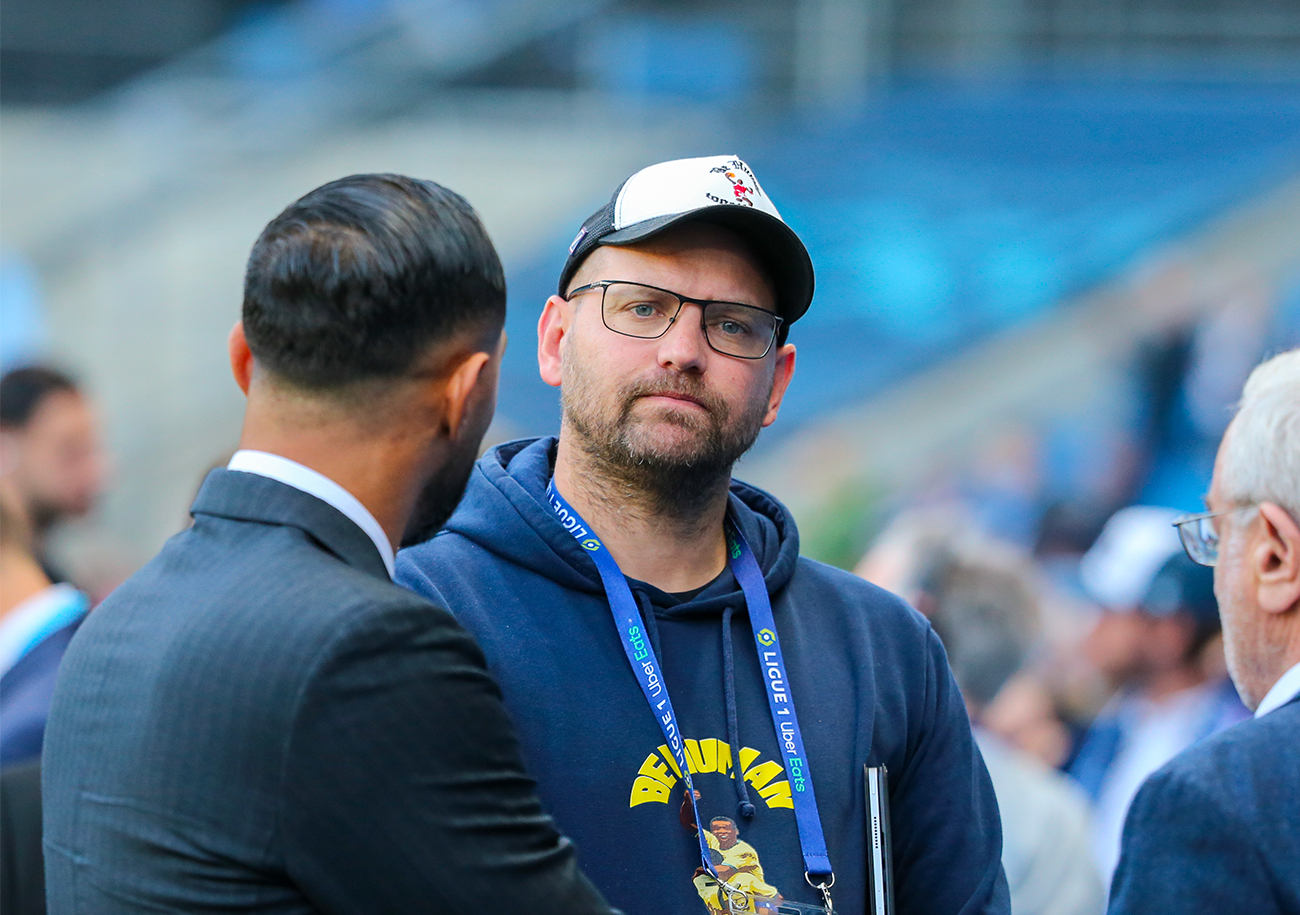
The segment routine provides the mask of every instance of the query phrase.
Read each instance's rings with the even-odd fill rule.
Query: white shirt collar
[[[382,558],[390,578],[394,575],[395,558],[393,549],[380,525],[364,505],[345,489],[320,473],[282,456],[256,450],[239,450],[233,455],[226,469],[260,475],[283,483],[322,500],[344,514],[366,533],[374,543]]]
[[[1281,676],[1263,698],[1255,712],[1255,717],[1258,718],[1282,706],[1300,694],[1300,663],[1297,663]]]

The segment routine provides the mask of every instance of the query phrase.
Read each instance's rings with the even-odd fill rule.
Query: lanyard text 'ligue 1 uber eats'
[[[764,674],[763,678],[777,741],[785,759],[807,881],[821,893],[826,913],[833,912],[830,891],[834,878],[814,795],[813,785],[765,582],[755,557],[736,524],[729,518],[726,528],[729,564],[742,590]],[[560,521],[591,556],[599,572],[628,659],[683,777],[694,814],[704,870],[717,880],[720,894],[737,891],[718,876],[706,843],[684,747],[684,741],[663,678],[662,669],[642,628],[640,613],[623,573],[601,541],[555,488],[553,479],[548,486],[547,496]]]

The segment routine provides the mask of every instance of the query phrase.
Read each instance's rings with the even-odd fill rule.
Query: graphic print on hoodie
[[[557,519],[544,494],[553,468],[555,438],[499,445],[476,464],[465,498],[440,535],[398,555],[397,581],[449,608],[477,638],[513,717],[526,761],[546,807],[578,848],[582,867],[610,901],[630,915],[704,912],[699,841],[682,809],[685,786],[626,658],[596,566]],[[926,621],[895,597],[845,572],[799,557],[797,532],[787,511],[767,494],[739,482],[732,484],[731,510],[759,563],[772,603],[835,876],[835,910],[844,913],[866,912],[866,834],[862,781],[863,764],[889,766],[897,911],[984,913],[1008,911],[996,802],[940,644]],[[774,887],[787,903],[819,904],[820,898],[805,879],[789,784],[770,716],[759,660],[741,590],[729,570],[686,600],[629,579],[676,711],[706,828],[724,862],[744,858],[751,887]],[[711,822],[719,816],[734,821],[737,841],[725,849]]]

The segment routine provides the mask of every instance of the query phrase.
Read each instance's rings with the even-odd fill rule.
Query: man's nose
[[[703,326],[703,314],[701,306],[687,302],[681,308],[670,326],[659,339],[658,356],[661,365],[674,367],[682,371],[703,370],[710,349]]]

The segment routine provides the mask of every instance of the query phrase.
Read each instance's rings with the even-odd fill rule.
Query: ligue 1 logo
[[[773,645],[776,639],[774,632],[770,629],[764,628],[757,633],[757,638],[760,643],[765,646],[769,646]]]
[[[600,549],[601,545],[600,541],[594,538],[591,538],[581,541],[581,544],[586,550],[594,552]]]

